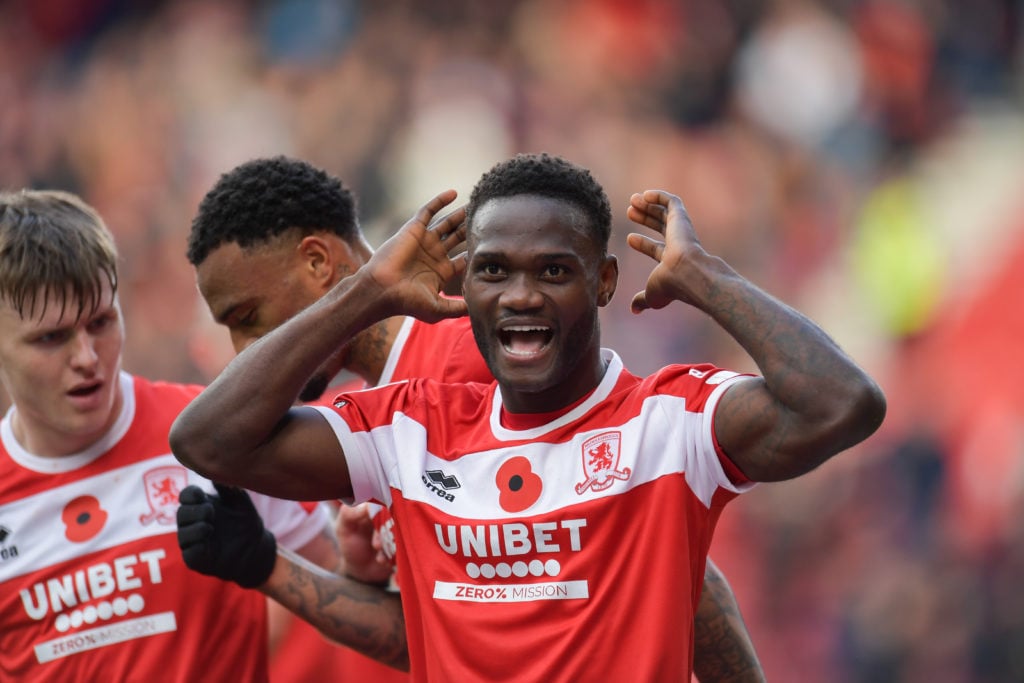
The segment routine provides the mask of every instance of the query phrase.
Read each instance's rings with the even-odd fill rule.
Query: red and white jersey
[[[492,377],[475,343],[467,316],[431,324],[408,316],[404,321],[389,353],[379,384],[419,377],[428,377],[447,382],[493,382]],[[340,680],[364,680],[379,683],[396,683],[409,680],[407,675],[345,647],[338,646],[326,640],[321,633],[307,623],[296,618],[291,621],[286,639],[271,660],[271,683],[297,683],[312,680],[328,674]],[[382,539],[384,552],[393,562],[395,558],[395,522],[386,507],[376,505],[373,515],[373,522]],[[356,390],[356,386],[346,385],[334,393]],[[326,394],[331,398],[320,405],[332,405],[334,394]]]
[[[210,482],[182,466],[169,450],[168,435],[172,421],[202,387],[148,381],[122,373],[123,408],[111,431],[86,451],[62,458],[44,458],[25,451],[13,436],[10,410],[0,426],[0,681],[152,681],[190,683],[197,681],[265,681],[267,676],[266,599],[261,593],[193,572],[184,565],[175,535],[179,490],[192,483],[213,492]],[[253,502],[282,546],[296,550],[311,541],[330,521],[324,509],[252,494]]]
[[[398,531],[398,561],[414,680],[570,681],[607,680],[690,680],[693,620],[712,532],[723,505],[752,484],[732,482],[725,470],[736,471],[717,446],[713,434],[713,413],[720,396],[741,376],[709,365],[674,365],[641,379],[626,371],[616,353],[604,351],[609,370],[594,392],[563,414],[525,425],[528,415],[503,416],[497,384],[446,384],[417,379],[341,396],[333,408],[318,408],[331,424],[345,452],[356,501],[376,499],[390,506]]]
[[[391,348],[379,381],[378,386],[394,382],[418,378],[427,378],[446,383],[482,382],[490,383],[495,381],[475,342],[468,317],[464,316],[435,323],[427,323],[412,317],[406,317]],[[396,551],[394,520],[386,508],[378,504],[373,511],[373,520],[375,528],[381,536],[384,554],[394,562]]]
[[[425,323],[414,317],[408,317],[401,327],[388,355],[378,386],[418,378],[430,379],[447,383],[480,382],[487,384],[495,380],[482,356],[469,323],[469,317],[462,316],[431,324]],[[374,515],[374,526],[380,534],[385,554],[393,561],[396,552],[394,520],[385,507],[380,506]]]

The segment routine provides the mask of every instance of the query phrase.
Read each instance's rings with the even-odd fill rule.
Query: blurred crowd
[[[127,370],[152,377],[205,383],[230,357],[227,336],[210,322],[184,255],[187,230],[199,200],[221,173],[249,158],[281,153],[304,158],[343,178],[358,196],[360,221],[378,245],[432,194],[454,186],[464,199],[482,171],[517,151],[549,151],[591,168],[617,208],[613,243],[622,271],[618,297],[604,313],[605,339],[637,373],[671,362],[707,361],[752,370],[742,352],[701,314],[679,305],[635,317],[628,313],[628,298],[643,285],[652,262],[625,247],[629,193],[657,186],[684,198],[704,245],[761,286],[820,321],[884,385],[890,414],[877,436],[798,481],[760,486],[726,509],[711,554],[731,580],[770,681],[981,683],[1024,680],[1024,363],[1018,351],[1024,332],[1024,117],[1021,109],[1024,12],[1016,0],[450,0],[373,2],[356,0],[6,0],[0,3],[0,187],[53,187],[77,192],[98,209],[118,239],[123,258],[121,296],[128,327]]]

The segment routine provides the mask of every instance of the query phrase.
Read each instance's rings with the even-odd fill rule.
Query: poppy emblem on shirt
[[[579,496],[589,489],[596,492],[608,489],[616,480],[627,481],[633,473],[629,467],[619,468],[621,432],[615,431],[600,434],[590,438],[582,444],[582,461],[585,479],[574,486]]]
[[[109,515],[100,505],[98,499],[91,495],[84,495],[71,500],[64,508],[61,514],[62,519],[66,526],[65,535],[72,542],[81,543],[93,538],[101,531]]]
[[[540,496],[543,487],[541,477],[533,472],[530,461],[524,456],[514,456],[501,465],[495,477],[495,482],[499,492],[499,505],[507,512],[520,512],[528,508],[535,503]]]

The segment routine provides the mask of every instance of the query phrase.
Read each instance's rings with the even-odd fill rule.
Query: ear
[[[616,289],[619,270],[618,272],[617,258],[613,255],[609,254],[604,258],[599,270],[599,284],[597,302],[599,306],[603,307],[608,305],[612,299]]]
[[[304,272],[324,291],[328,290],[342,278],[358,269],[366,259],[358,247],[354,247],[344,240],[331,233],[316,233],[302,238],[297,248],[297,253],[302,261]]]
[[[333,268],[332,263],[333,259],[330,246],[322,235],[314,234],[303,238],[297,246],[296,252],[302,263],[304,273],[317,281],[328,279]]]

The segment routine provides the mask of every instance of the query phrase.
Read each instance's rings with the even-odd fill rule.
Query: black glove
[[[261,586],[269,577],[276,562],[276,539],[266,529],[247,492],[239,488],[213,483],[219,495],[210,495],[197,486],[189,485],[179,493],[180,506],[177,511],[177,539],[186,565],[193,570],[203,574],[233,581],[246,588]]]

